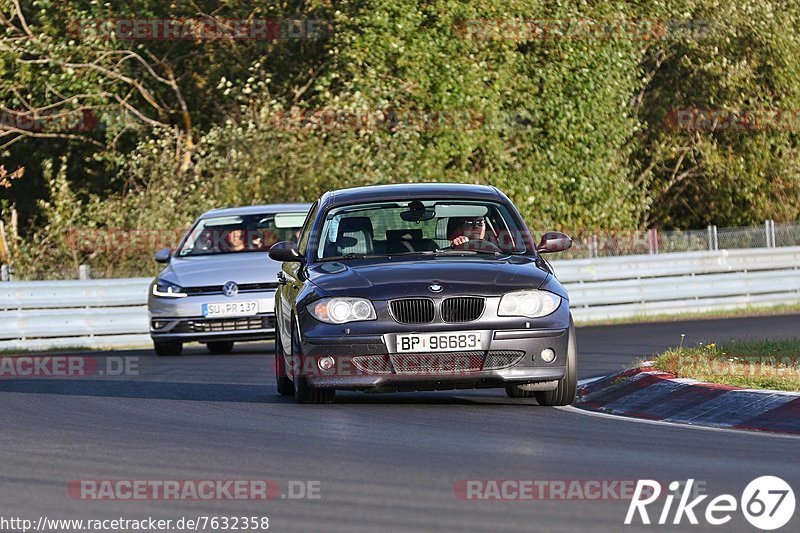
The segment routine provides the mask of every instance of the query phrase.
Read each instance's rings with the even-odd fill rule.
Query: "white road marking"
[[[555,408],[588,416],[592,416],[645,424],[677,427],[689,429],[721,432],[734,433],[742,436],[742,434],[776,438],[784,438],[800,440],[800,435],[795,435],[742,429],[726,428],[721,428],[672,422],[644,419],[613,414],[590,411],[571,406],[555,407]]]

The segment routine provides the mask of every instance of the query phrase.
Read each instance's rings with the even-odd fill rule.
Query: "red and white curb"
[[[671,374],[656,370],[646,364],[640,367],[628,369],[613,375],[582,383],[578,389],[578,397],[573,405],[585,410],[653,420],[702,426],[795,434],[800,434],[800,393],[740,388],[675,377]]]

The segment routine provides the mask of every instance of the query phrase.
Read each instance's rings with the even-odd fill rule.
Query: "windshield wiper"
[[[338,256],[325,257],[324,260],[349,260],[367,258],[392,257],[410,255],[434,255],[435,251],[405,251],[405,252],[377,254],[349,253]]]
[[[479,249],[475,250],[437,249],[433,251],[428,250],[412,251],[408,251],[395,253],[377,254],[356,253],[352,252],[338,256],[323,257],[322,261],[352,260],[366,258],[391,257],[414,255],[433,256],[452,256],[475,255],[479,254],[497,256],[509,254],[506,252]]]
[[[319,260],[324,261],[350,260],[363,258],[367,256],[367,254],[361,253],[356,253],[350,252],[352,253],[347,253],[342,255],[334,256],[323,257]]]
[[[437,249],[435,252],[436,255],[469,255],[486,254],[496,256],[503,255],[503,252],[499,251],[485,250],[480,249],[470,250],[466,249],[462,250],[450,249]]]
[[[389,253],[385,255],[389,256],[393,256],[416,255],[434,255],[436,252],[428,250],[420,250],[418,251],[408,251],[393,253]]]

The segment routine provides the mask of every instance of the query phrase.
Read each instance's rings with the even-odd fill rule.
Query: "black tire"
[[[556,389],[551,391],[543,391],[535,392],[535,396],[538,403],[543,406],[563,406],[570,405],[575,399],[577,387],[577,348],[574,324],[570,315],[570,320],[567,355],[566,370],[565,377],[558,381],[558,385]]]
[[[286,396],[293,395],[294,391],[292,382],[287,373],[283,346],[281,340],[281,334],[276,326],[275,336],[276,334],[275,345],[274,368],[276,379],[276,388],[279,395]]]
[[[162,356],[176,356],[181,354],[183,347],[183,343],[177,341],[155,342],[154,340],[154,349],[157,355]]]
[[[206,343],[207,348],[210,353],[215,354],[227,354],[231,353],[233,349],[234,343],[233,341],[216,341]]]
[[[292,322],[292,333],[291,337],[292,341],[291,351],[293,360],[297,357],[293,382],[295,401],[302,404],[326,404],[333,403],[335,399],[335,389],[324,389],[316,388],[310,385],[306,377],[302,375],[302,366],[300,359],[302,356],[302,350],[297,331],[296,325]]]

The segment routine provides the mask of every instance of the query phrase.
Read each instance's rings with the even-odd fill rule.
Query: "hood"
[[[381,300],[407,296],[445,296],[451,294],[469,294],[494,296],[515,290],[539,288],[550,274],[538,268],[532,258],[516,256],[497,259],[477,256],[461,257],[443,257],[408,260],[367,260],[319,263],[312,266],[308,271],[310,281],[329,295],[343,295]],[[429,288],[431,284],[442,285],[443,291],[434,294]]]
[[[222,285],[230,280],[240,284],[275,282],[277,274],[282,265],[268,258],[267,252],[243,252],[236,253],[190,257],[173,257],[168,266],[160,273],[159,278],[175,283],[182,287],[193,287]]]

